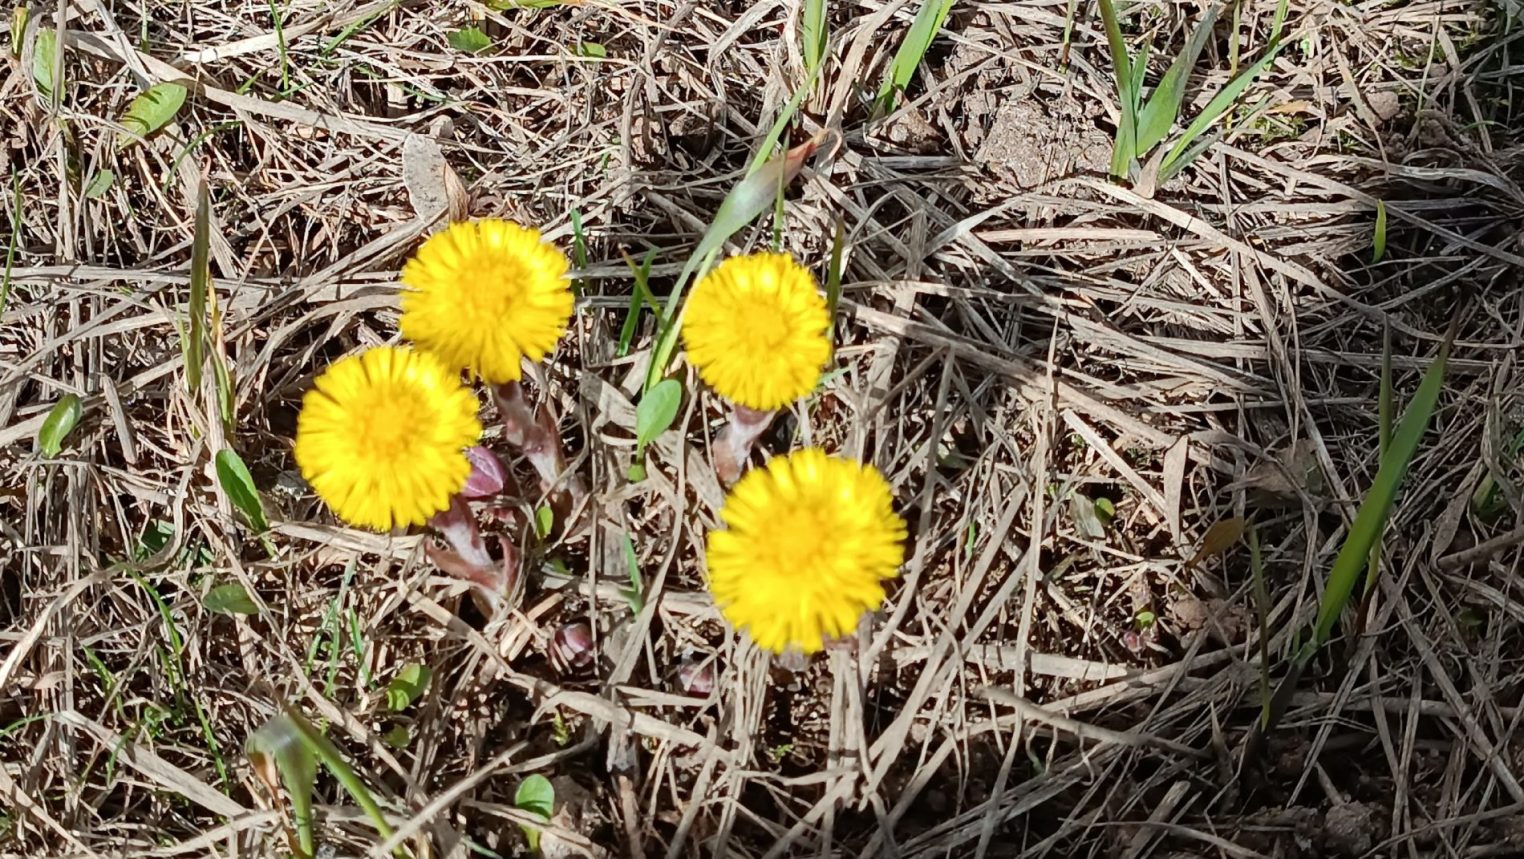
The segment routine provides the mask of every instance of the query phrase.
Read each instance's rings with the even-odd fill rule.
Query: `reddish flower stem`
[[[716,474],[724,484],[729,485],[738,480],[757,440],[770,424],[777,413],[759,411],[733,404],[730,421],[716,438],[714,452]]]
[[[492,559],[469,505],[462,497],[457,495],[453,499],[450,507],[431,518],[430,523],[451,548],[445,549],[426,542],[426,555],[441,571],[474,585],[495,607],[513,589],[519,565],[518,553],[510,541],[500,538],[505,557],[500,565]]]
[[[537,416],[524,394],[522,386],[518,381],[489,386],[501,416],[505,440],[522,451],[540,476],[543,490],[549,493],[559,485],[571,496],[569,500],[573,506],[585,495],[585,489],[577,475],[566,473],[566,462],[556,429],[545,413]]]

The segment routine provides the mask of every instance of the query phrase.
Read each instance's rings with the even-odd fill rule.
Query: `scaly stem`
[[[522,385],[518,382],[490,385],[494,400],[500,410],[505,440],[522,451],[540,476],[543,490],[549,493],[559,484],[570,495],[573,504],[586,493],[577,475],[565,474],[566,464],[558,435],[553,425],[547,427],[548,419],[538,418],[523,392]]]
[[[722,483],[728,485],[738,480],[743,469],[757,440],[770,424],[777,412],[763,412],[733,404],[730,421],[716,439],[714,452],[716,472]]]
[[[425,546],[428,557],[441,571],[466,581],[478,588],[491,602],[494,608],[512,589],[518,565],[518,553],[510,541],[500,538],[505,553],[501,566],[493,561],[472,512],[464,499],[457,495],[452,501],[451,507],[434,516],[430,523],[451,548],[442,550],[430,543]]]

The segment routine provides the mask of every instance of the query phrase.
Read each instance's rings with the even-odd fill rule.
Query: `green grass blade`
[[[1160,177],[1167,178],[1174,175],[1190,163],[1204,148],[1195,150],[1189,159],[1184,157],[1197,139],[1232,106],[1258,75],[1271,64],[1281,47],[1278,43],[1269,48],[1265,55],[1234,78],[1215,95],[1201,113],[1196,116],[1160,163]]]
[[[936,36],[944,24],[953,6],[953,0],[924,0],[891,63],[888,74],[875,100],[874,116],[878,117],[888,113],[892,109],[896,93],[904,90],[909,84]]]
[[[654,313],[661,314],[661,307],[649,290],[649,277],[655,254],[654,250],[647,252],[639,267],[626,254],[625,259],[632,272],[633,284],[629,306],[621,328],[616,347],[616,356],[622,358],[627,356],[638,327],[642,303],[649,305]]]
[[[825,287],[829,324],[827,335],[834,352],[834,339],[836,318],[841,292],[843,270],[842,270],[845,241],[845,230],[843,221],[839,215],[835,224]]]
[[[1443,384],[1449,356],[1459,319],[1458,315],[1448,331],[1437,356],[1426,372],[1417,391],[1396,428],[1371,487],[1361,504],[1331,571],[1309,645],[1314,652],[1329,641],[1374,546],[1382,534],[1398,491],[1433,416]]]
[[[0,315],[4,314],[11,288],[16,252],[20,242],[23,198],[20,180],[20,173],[18,170],[13,176],[13,207],[10,236],[8,243],[4,272],[0,279]]]
[[[800,26],[801,50],[803,57],[807,76],[812,78],[816,76],[825,55],[828,43],[828,26],[826,12],[826,0],[805,0],[801,13]]]
[[[786,119],[792,117],[810,86],[806,85],[796,92],[765,139],[747,174],[729,193],[719,208],[714,219],[685,265],[668,299],[662,319],[663,329],[651,361],[644,387],[647,391],[663,378],[675,350],[679,328],[678,311],[689,278],[702,276],[729,238],[753,221],[773,204],[779,185],[791,181],[817,146],[818,140],[807,143],[769,159],[764,156],[772,151],[782,133]]]
[[[1220,7],[1210,6],[1186,45],[1171,64],[1163,78],[1139,111],[1137,118],[1136,143],[1137,157],[1143,157],[1166,137],[1177,119],[1184,100],[1187,81],[1214,26]]]
[[[1392,357],[1392,342],[1390,324],[1383,326],[1383,346],[1378,401],[1378,441],[1380,462],[1385,460],[1391,445],[1393,400]],[[1378,576],[1382,544],[1379,538],[1371,548],[1363,594],[1367,596],[1373,591]]]
[[[1289,9],[1289,0],[1279,0],[1273,20],[1269,38],[1269,44],[1273,46],[1278,45],[1283,31],[1284,25]]]
[[[1113,65],[1113,72],[1119,100],[1120,117],[1114,143],[1110,169],[1113,176],[1120,178],[1126,176],[1136,156],[1136,112],[1141,84],[1133,69],[1112,0],[1099,0],[1101,14]],[[1139,63],[1140,68],[1146,64]]]
[[[206,337],[206,305],[210,284],[209,261],[209,237],[210,221],[208,189],[204,178],[199,187],[194,232],[190,278],[189,317],[184,346],[188,389],[193,399],[199,396],[203,368]]]
[[[1385,257],[1387,232],[1387,214],[1384,201],[1378,200],[1376,204],[1377,208],[1373,239],[1372,264],[1379,263]]]

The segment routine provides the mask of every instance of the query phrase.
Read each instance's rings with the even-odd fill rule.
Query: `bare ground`
[[[838,218],[847,237],[837,373],[765,442],[773,453],[804,440],[872,460],[892,478],[913,539],[902,581],[856,641],[795,671],[738,647],[703,594],[699,548],[721,498],[706,449],[719,404],[699,393],[651,454],[647,481],[630,484],[634,397],[654,333],[647,317],[628,356],[616,354],[634,259],[654,251],[654,288],[664,291],[802,73],[794,3],[603,3],[485,14],[492,50],[470,57],[446,40],[484,11],[470,3],[85,3],[42,9],[0,82],[13,261],[0,323],[0,851],[13,856],[276,855],[285,845],[280,813],[241,752],[248,735],[288,700],[326,727],[420,856],[514,855],[525,849],[512,796],[526,773],[553,777],[560,807],[544,849],[641,856],[1484,856],[1524,851],[1518,577],[1518,481],[1521,204],[1513,77],[1517,9],[1451,1],[1290,6],[1291,46],[1243,99],[1230,132],[1174,182],[1136,190],[1105,177],[1117,107],[1098,17],[1082,3],[1068,43],[1064,2],[960,3],[899,112],[871,123],[865,107],[915,6],[833,3],[830,59],[792,140],[829,128],[841,136],[791,193],[784,222],[743,233],[738,248],[781,242],[821,272]],[[301,391],[328,359],[395,337],[395,272],[432,225],[415,208],[434,182],[404,150],[436,138],[473,213],[536,222],[569,247],[578,211],[590,259],[574,333],[534,383],[598,498],[590,524],[536,543],[525,591],[514,612],[490,620],[423,561],[419,542],[339,528],[291,472],[290,440]],[[1314,612],[1327,568],[1374,470],[1382,330],[1391,329],[1399,403],[1411,394],[1453,311],[1463,322],[1445,393],[1384,542],[1379,585],[1309,676],[1261,759],[1243,753],[1262,702],[1262,645],[1274,680]],[[219,339],[236,383],[236,432],[223,432],[209,387],[188,394],[175,325],[184,318],[195,191],[205,181],[213,203]],[[184,76],[199,87],[174,124],[146,143],[119,150],[115,122],[145,83]],[[210,465],[225,445],[248,460],[275,519],[267,547],[235,518]],[[368,822],[326,774],[318,786],[320,840],[334,856],[367,855],[378,843]],[[1161,71],[1200,9],[1145,2],[1127,23]],[[36,33],[64,23],[66,97],[51,110],[31,75]],[[66,392],[84,397],[85,417],[58,459],[33,449],[45,412]],[[1214,523],[1252,517],[1269,599],[1257,602],[1245,542],[1200,551]],[[428,695],[399,714],[386,707],[385,685],[409,662],[432,667]],[[552,658],[555,630],[583,619],[597,631],[598,656],[585,666]],[[1221,24],[1187,100],[1199,107],[1228,76],[1228,24]],[[261,609],[250,616],[209,612],[206,593],[242,582]],[[1261,49],[1273,3],[1242,6],[1243,56]],[[625,598],[628,535],[645,592],[639,613]],[[1376,200],[1389,217],[1384,258],[1372,263]],[[526,498],[507,526],[528,542]]]

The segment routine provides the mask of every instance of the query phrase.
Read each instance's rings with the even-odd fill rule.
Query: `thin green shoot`
[[[950,13],[954,0],[924,0],[889,66],[888,74],[875,100],[874,117],[882,117],[892,110],[896,94],[905,90],[908,86]]]
[[[1459,319],[1457,315],[1445,337],[1438,355],[1425,374],[1418,389],[1393,434],[1386,455],[1382,458],[1375,480],[1357,512],[1355,520],[1334,563],[1314,627],[1314,637],[1304,645],[1308,661],[1315,651],[1329,641],[1375,542],[1379,539],[1401,484],[1414,457],[1436,409]]]
[[[825,287],[829,324],[827,331],[827,338],[834,352],[836,317],[841,295],[843,270],[843,258],[845,242],[845,231],[843,219],[838,215],[834,226],[831,251],[828,266]]]
[[[210,218],[207,182],[203,179],[198,188],[189,288],[188,319],[182,349],[185,365],[188,392],[194,402],[199,397],[203,370],[206,341],[206,307],[207,295],[210,289],[209,254],[209,240]]]
[[[1143,157],[1165,139],[1178,117],[1184,99],[1187,80],[1214,27],[1219,7],[1213,6],[1208,8],[1183,50],[1176,57],[1145,103],[1139,102],[1136,129],[1136,157]],[[1138,87],[1133,91],[1136,98],[1141,91]]]
[[[358,614],[353,608],[348,608],[347,613],[349,634],[351,650],[360,674],[361,689],[369,690],[374,683],[367,662],[364,657],[365,649],[362,627]]]
[[[649,289],[650,272],[655,258],[655,249],[647,251],[640,264],[636,265],[628,254],[624,255],[626,263],[631,268],[633,285],[629,305],[620,332],[616,347],[616,356],[622,358],[628,355],[639,325],[640,313],[642,305],[649,307],[654,314],[661,315],[661,306]]]
[[[20,173],[18,170],[13,176],[13,207],[10,232],[3,275],[0,279],[0,316],[4,315],[12,284],[12,277],[17,249],[20,243],[23,198],[21,188]]]
[[[1112,0],[1099,0],[1099,7],[1113,65],[1113,73],[1119,101],[1120,117],[1114,142],[1110,172],[1117,177],[1125,177],[1137,155],[1136,132],[1140,77],[1134,77],[1132,61],[1121,32],[1119,20]],[[1146,70],[1146,56],[1138,65]]]
[[[1301,675],[1324,645],[1328,643],[1368,565],[1372,549],[1384,531],[1399,489],[1433,417],[1443,385],[1450,352],[1459,327],[1460,313],[1458,309],[1451,321],[1436,357],[1424,374],[1417,391],[1405,410],[1393,433],[1385,456],[1381,458],[1377,473],[1359,508],[1330,570],[1311,635],[1301,642],[1260,723],[1260,729],[1250,738],[1250,749],[1255,752],[1262,747],[1263,739],[1289,705]]]
[[[1132,174],[1135,166],[1168,138],[1170,131],[1179,120],[1189,77],[1212,31],[1220,7],[1209,7],[1182,50],[1146,99],[1143,94],[1147,64],[1148,45],[1143,45],[1137,58],[1131,56],[1124,40],[1114,0],[1098,0],[1109,47],[1120,111],[1110,167],[1112,175],[1122,179]],[[1192,120],[1158,162],[1157,178],[1169,179],[1198,157],[1211,142],[1204,136],[1210,127],[1230,110],[1255,79],[1271,64],[1281,47],[1281,35],[1289,0],[1281,0],[1277,7],[1270,41],[1261,57],[1241,72],[1238,35],[1242,7],[1235,3],[1233,36],[1229,44],[1231,79]]]
[[[1378,446],[1380,461],[1384,461],[1391,445],[1393,400],[1392,357],[1392,338],[1390,324],[1383,324],[1383,344],[1378,399]],[[1379,572],[1382,543],[1379,538],[1371,547],[1367,573],[1362,597],[1367,599],[1374,589]]]
[[[1378,200],[1376,204],[1376,216],[1373,239],[1372,258],[1372,264],[1380,263],[1385,256],[1387,237],[1387,213],[1384,201]]]
[[[277,51],[279,59],[280,79],[280,92],[283,97],[288,94],[290,83],[290,63],[284,27],[286,10],[274,0],[268,0],[269,8],[273,23],[273,27],[277,42]]]
[[[370,15],[352,22],[337,34],[320,50],[320,57],[327,58],[341,45],[357,33],[396,9],[401,5],[401,0],[396,0],[387,6],[377,10]]]
[[[1210,100],[1208,104],[1191,122],[1161,162],[1159,174],[1162,178],[1169,178],[1183,169],[1204,149],[1204,145],[1197,145],[1209,127],[1229,109],[1264,69],[1268,68],[1279,52],[1282,43],[1276,41],[1262,57],[1232,80]]]

